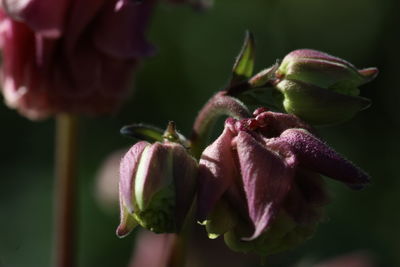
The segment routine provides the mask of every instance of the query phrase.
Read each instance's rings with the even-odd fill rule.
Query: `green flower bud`
[[[375,68],[371,68],[360,70],[356,69],[352,64],[342,59],[314,50],[303,49],[291,52],[285,57],[276,72],[276,81],[275,86],[284,96],[284,101],[283,106],[288,113],[294,114],[311,123],[318,125],[336,123],[350,119],[358,112],[366,108],[370,105],[370,101],[365,98],[359,97],[359,86],[374,79],[379,71]]]
[[[194,198],[197,172],[197,163],[195,159],[189,155],[185,148],[180,144],[167,141],[163,143],[157,142],[153,144],[142,141],[133,146],[124,157],[121,162],[120,173],[120,191],[121,223],[117,230],[117,235],[121,237],[126,235],[138,224],[145,228],[157,233],[165,233],[178,232],[181,227]]]

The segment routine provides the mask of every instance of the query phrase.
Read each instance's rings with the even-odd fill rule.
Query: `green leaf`
[[[145,140],[151,142],[159,141],[162,142],[163,140],[163,135],[164,131],[161,129],[157,127],[140,123],[138,124],[134,124],[125,126],[121,128],[120,132],[122,135],[134,138],[141,140]]]
[[[247,79],[252,75],[254,66],[255,50],[255,45],[254,38],[252,33],[246,30],[246,34],[243,46],[237,58],[233,67],[233,75],[231,81],[231,85],[241,82]]]

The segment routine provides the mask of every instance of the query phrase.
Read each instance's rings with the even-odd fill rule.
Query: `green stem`
[[[59,114],[56,119],[56,152],[55,156],[56,160],[55,165],[56,176],[55,193],[54,197],[55,201],[55,267],[71,267],[75,266],[75,256],[74,252],[75,248],[75,207],[76,167],[77,133],[77,119],[73,116],[69,114]]]
[[[221,91],[216,94],[207,102],[199,113],[196,119],[192,131],[191,140],[191,153],[197,158],[199,158],[203,150],[207,144],[209,138],[212,130],[216,122],[219,117],[224,115],[233,117],[239,119],[249,117],[251,117],[251,114],[245,105],[237,99],[233,97],[228,95],[226,91]]]

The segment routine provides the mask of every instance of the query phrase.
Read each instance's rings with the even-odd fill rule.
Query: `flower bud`
[[[157,142],[152,144],[142,141],[133,146],[123,158],[120,167],[120,191],[121,223],[117,230],[117,235],[121,237],[126,235],[138,224],[145,228],[157,233],[167,233],[179,231],[194,198],[196,184],[195,180],[197,173],[197,163],[195,159],[190,156],[182,145],[168,141],[163,143]]]
[[[275,86],[284,96],[284,101],[283,106],[287,112],[295,114],[309,122],[315,124],[329,124],[341,122],[351,118],[358,112],[366,108],[370,105],[370,101],[365,98],[359,97],[359,86],[374,79],[379,71],[375,68],[370,68],[359,70],[355,68],[352,64],[342,59],[334,57],[325,53],[313,50],[305,49],[292,51],[285,57],[276,72],[277,81]]]

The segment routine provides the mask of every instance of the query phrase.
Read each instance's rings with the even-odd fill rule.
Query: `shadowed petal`
[[[291,145],[298,158],[300,164],[305,167],[329,177],[345,183],[353,189],[362,189],[369,181],[369,176],[363,171],[344,158],[318,139],[305,130],[299,129],[291,129],[282,133],[279,139],[283,140]]]
[[[173,147],[173,175],[175,184],[176,200],[176,217],[177,229],[181,229],[182,225],[187,214],[193,202],[196,190],[196,182],[197,172],[198,168],[196,160],[189,155],[187,151],[182,145],[178,144],[171,144]]]
[[[285,199],[284,208],[291,217],[293,219],[300,224],[311,224],[321,219],[322,215],[322,207],[328,203],[328,199],[323,178],[319,175],[313,172],[302,170],[301,168],[297,168],[293,186]]]
[[[255,227],[253,235],[245,240],[251,240],[257,238],[269,225],[272,219],[278,211],[283,200],[286,196],[292,184],[296,162],[293,154],[287,151],[287,157],[283,158],[278,154],[267,149],[264,144],[258,142],[246,132],[241,131],[236,139],[237,149],[241,170],[245,194],[246,194],[250,218]]]
[[[134,207],[132,203],[132,199],[134,192],[134,178],[135,178],[139,162],[143,151],[146,147],[150,145],[150,143],[144,141],[140,141],[133,146],[125,155],[121,160],[120,169],[120,178],[119,183],[120,201],[121,207],[125,205],[130,213],[134,213]]]
[[[235,166],[233,153],[231,143],[233,136],[232,132],[226,127],[223,132],[214,143],[213,143],[205,149],[201,157],[199,165],[199,181],[198,204],[198,220],[202,221],[206,219],[207,215],[211,212],[213,207],[227,189],[233,182],[234,177],[239,175]]]
[[[148,43],[145,38],[145,31],[155,3],[155,0],[147,0],[139,5],[135,3],[127,3],[118,10],[112,9],[113,2],[110,2],[104,13],[96,23],[96,28],[94,32],[93,40],[97,48],[104,53],[112,57],[126,60],[151,55],[153,54],[154,50],[153,46]]]

